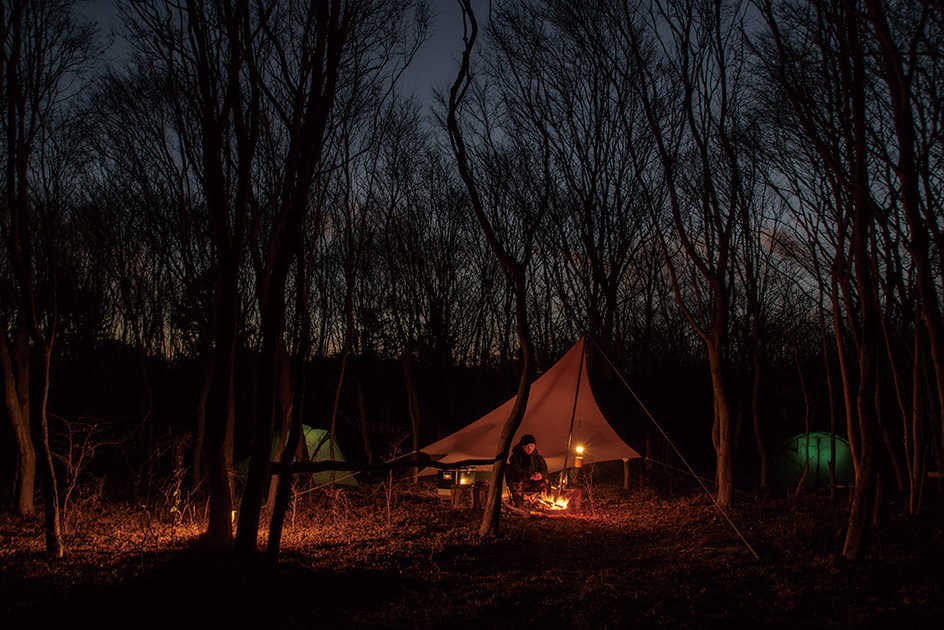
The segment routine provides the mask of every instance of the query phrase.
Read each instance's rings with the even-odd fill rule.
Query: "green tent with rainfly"
[[[331,439],[329,431],[311,427],[307,425],[302,425],[307,452],[309,456],[308,461],[314,462],[327,461],[336,461],[343,462],[347,461],[335,439],[332,458]],[[335,483],[340,485],[357,486],[358,484],[351,471],[332,471],[328,470],[311,474],[313,485],[322,485],[330,483],[332,472],[335,472]],[[281,437],[278,433],[273,436],[271,455],[275,462]],[[237,469],[241,476],[245,477],[248,471],[249,457],[239,463]]]
[[[799,483],[808,460],[809,466],[804,484],[806,490],[829,486],[829,466],[832,450],[832,441],[835,440],[835,467],[836,485],[850,486],[854,480],[854,470],[851,453],[847,440],[839,436],[825,432],[812,432],[796,435],[789,439],[776,455],[775,466],[777,480],[786,487],[795,487]]]

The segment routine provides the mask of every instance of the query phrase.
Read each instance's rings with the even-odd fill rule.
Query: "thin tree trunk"
[[[346,351],[342,358],[340,373],[335,393],[332,410],[329,433],[329,459],[335,461],[335,440],[337,415],[339,407],[341,394],[345,378],[346,368],[349,356],[349,352]],[[332,470],[330,476],[330,480],[333,485],[335,480],[336,472]]]
[[[194,420],[194,439],[192,447],[192,484],[195,489],[202,483],[205,474],[203,456],[206,434],[206,421],[208,400],[213,379],[213,370],[214,362],[212,351],[208,350],[203,359],[202,381],[198,395],[197,405]]]
[[[48,555],[55,558],[62,558],[64,554],[64,548],[57,482],[49,441],[48,418],[47,409],[50,386],[50,376],[52,352],[52,344],[51,340],[43,348],[43,365],[40,401],[38,412],[41,454],[40,470],[44,495],[44,508],[46,524],[46,550]]]
[[[849,50],[844,58],[853,65],[848,73],[851,80],[848,93],[851,98],[854,129],[853,158],[853,264],[858,292],[861,324],[858,341],[858,389],[856,398],[857,426],[861,450],[858,460],[855,485],[842,554],[847,560],[856,560],[863,554],[872,520],[877,488],[877,434],[878,426],[875,407],[876,373],[876,354],[875,341],[879,333],[874,296],[871,259],[868,250],[873,219],[871,200],[868,195],[867,149],[866,145],[864,55],[859,39],[859,25],[853,9],[847,6],[842,10],[845,16]]]
[[[413,371],[411,352],[407,351],[402,354],[401,361],[406,389],[409,415],[411,421],[412,435],[413,451],[418,453],[420,446],[421,412]],[[413,474],[414,484],[418,484],[419,468],[413,468]]]
[[[919,308],[926,326],[940,408],[941,446],[944,447],[944,327],[929,255],[929,230],[921,216],[916,159],[914,113],[912,103],[912,75],[906,72],[902,52],[895,41],[885,14],[884,4],[879,0],[866,0],[869,17],[875,28],[877,42],[883,53],[879,58],[883,64],[883,75],[888,88],[889,98],[895,124],[898,161],[895,171],[901,185],[901,200],[909,228],[909,251],[914,264]],[[909,54],[909,61],[913,69],[916,65],[915,58],[917,47],[913,47]]]
[[[297,446],[300,440],[295,441],[295,447],[290,446],[291,438],[290,434],[293,424],[293,397],[291,383],[291,369],[288,355],[283,345],[280,350],[279,357],[278,388],[278,405],[280,419],[279,441],[276,452],[272,455],[275,461],[285,461],[283,455],[286,449],[292,448],[293,457],[297,450]],[[266,514],[273,515],[281,475],[271,475],[269,483],[269,488],[264,508]]]
[[[825,323],[821,321],[821,338],[827,388],[827,400],[829,407],[830,457],[828,466],[830,483],[830,497],[832,501],[836,501],[837,497],[836,486],[836,440],[835,438],[836,426],[835,398],[830,365],[827,338]]]
[[[271,517],[266,552],[269,560],[277,560],[291,487],[294,482],[294,475],[290,470],[290,466],[298,451],[304,446],[303,431],[303,411],[302,406],[304,394],[304,357],[307,353],[308,343],[304,342],[304,350],[299,350],[299,383],[294,396],[294,403],[290,403],[284,417],[291,420],[287,428],[283,423],[283,435],[288,431],[288,438],[280,455],[280,461],[283,467],[280,474],[273,476],[273,481],[278,481],[270,510]],[[308,325],[303,325],[304,334],[308,334]],[[288,376],[288,366],[286,365],[284,377]],[[304,305],[307,312],[307,298]]]
[[[279,257],[274,269],[261,289],[260,303],[262,314],[263,343],[260,363],[261,379],[261,396],[255,423],[254,442],[247,479],[240,505],[239,521],[237,527],[235,546],[237,552],[246,556],[254,554],[258,551],[259,530],[266,490],[271,482],[271,443],[278,411],[279,385],[279,355],[284,327],[285,304],[284,291],[289,260],[285,255]]]
[[[299,323],[295,343],[296,359],[294,396],[290,386],[291,366],[286,352],[282,375],[282,405],[285,417],[290,418],[290,427],[283,428],[283,434],[286,430],[289,436],[280,460],[283,466],[282,472],[277,476],[278,482],[272,509],[266,553],[271,562],[277,560],[290,491],[294,482],[294,476],[288,468],[294,459],[304,457],[305,461],[310,460],[314,453],[308,453],[303,427],[305,395],[307,387],[307,364],[311,349],[311,320],[309,316],[309,307],[311,295],[310,272],[313,254],[305,252],[306,240],[303,233],[299,232],[295,237],[295,246],[297,266],[295,303],[296,319]]]
[[[922,407],[921,386],[921,357],[921,332],[920,327],[916,325],[914,340],[914,355],[912,375],[912,402],[911,427],[905,426],[907,455],[910,462],[909,469],[909,515],[918,515],[921,510],[925,477],[927,469],[927,464],[924,446],[927,437],[922,430],[925,418]]]
[[[146,500],[150,490],[153,479],[154,455],[155,451],[154,406],[153,389],[150,382],[147,369],[147,358],[143,343],[138,342],[139,362],[139,374],[141,381],[142,394],[139,399],[141,418],[141,447],[144,454],[144,459],[137,483],[139,495]]]
[[[833,334],[836,345],[840,379],[842,389],[846,431],[854,470],[858,470],[859,460],[859,440],[856,428],[856,417],[853,388],[849,373],[851,369],[848,362],[843,344],[843,330],[840,301],[838,293],[838,282],[833,272],[832,277],[833,290],[831,295],[833,318]]]
[[[362,380],[358,377],[357,382],[357,390],[359,406],[360,428],[363,448],[369,465],[373,465],[373,454],[370,442],[367,420],[366,403],[366,398]]]
[[[797,369],[803,397],[804,405],[805,454],[803,471],[794,492],[795,496],[799,495],[807,478],[809,470],[809,451],[810,429],[809,397],[807,391],[806,382],[802,370],[797,349],[794,347],[794,360]]]
[[[752,352],[753,358],[753,373],[751,391],[751,409],[753,433],[759,459],[760,469],[760,490],[763,494],[768,490],[769,470],[769,457],[761,433],[760,410],[761,363],[759,349]]]
[[[212,382],[209,394],[205,444],[209,501],[209,513],[205,539],[208,546],[214,549],[223,549],[231,547],[233,540],[232,524],[233,518],[233,500],[230,468],[232,464],[234,411],[234,380],[235,376],[237,315],[236,269],[228,269],[219,280],[215,329],[217,342],[213,353]]]
[[[505,468],[511,446],[511,442],[524,416],[529,398],[531,380],[535,371],[530,335],[526,322],[519,322],[519,339],[521,343],[521,373],[514,406],[504,424],[497,447],[499,461],[494,464],[492,470],[488,497],[479,530],[479,536],[485,538],[499,536],[502,488],[504,481]],[[524,293],[523,274],[522,272],[521,296],[519,311],[525,308],[523,301]]]

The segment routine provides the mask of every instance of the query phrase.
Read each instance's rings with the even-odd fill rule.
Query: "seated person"
[[[536,441],[533,435],[525,434],[514,447],[508,463],[507,472],[507,480],[514,505],[520,504],[522,494],[544,492],[547,488],[548,469],[544,458],[537,452]]]

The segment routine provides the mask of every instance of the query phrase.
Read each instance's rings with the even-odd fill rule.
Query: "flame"
[[[533,505],[542,509],[551,510],[566,510],[569,503],[569,499],[561,496],[556,497],[547,493],[543,493],[539,495],[526,495],[531,501]]]
[[[576,452],[581,455],[584,451],[584,446],[580,445],[579,444],[576,448]]]

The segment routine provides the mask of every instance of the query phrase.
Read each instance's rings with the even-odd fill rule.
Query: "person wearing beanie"
[[[548,468],[543,457],[538,453],[534,436],[526,433],[513,448],[508,464],[507,477],[508,484],[514,505],[520,505],[523,493],[534,493],[546,491],[547,485]]]

